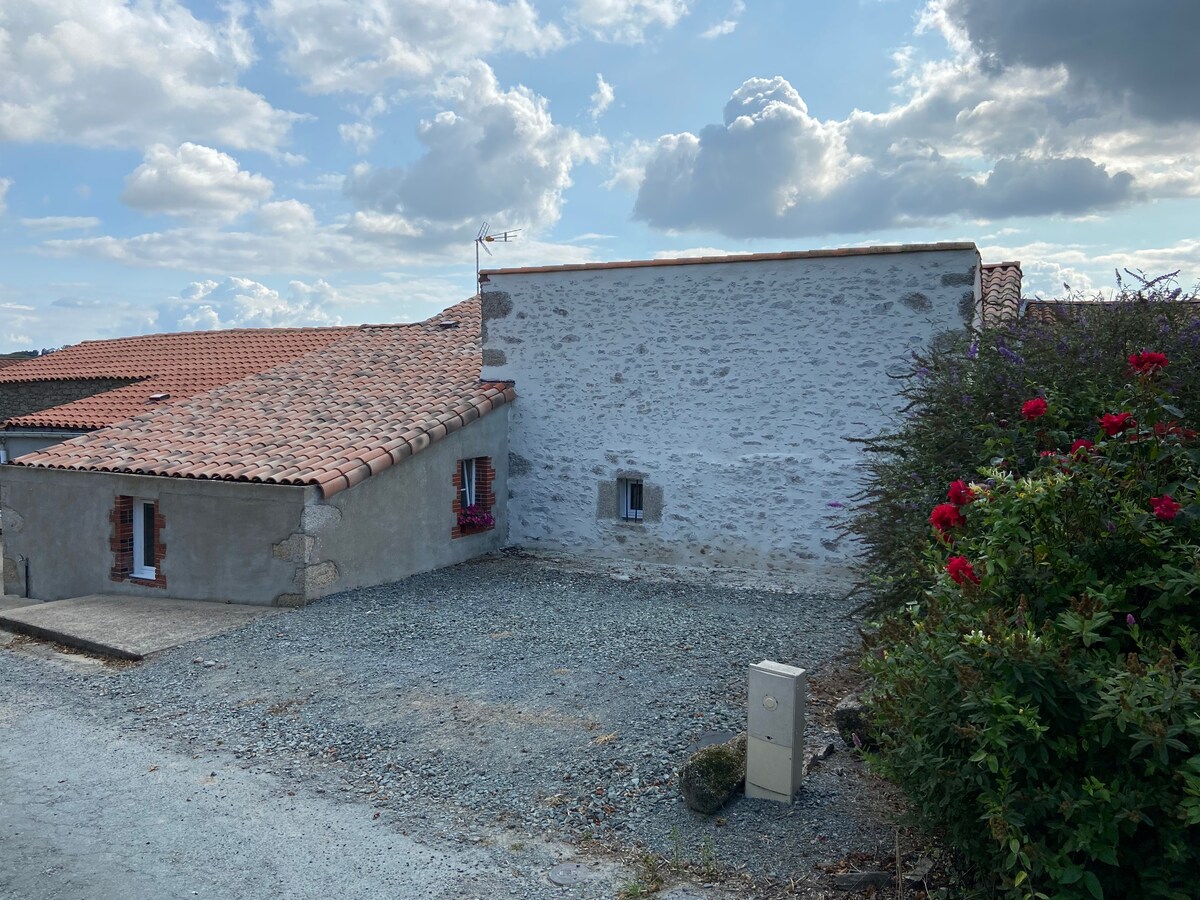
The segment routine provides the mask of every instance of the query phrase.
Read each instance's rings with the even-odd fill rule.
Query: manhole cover
[[[558,886],[573,886],[591,877],[592,873],[585,864],[578,863],[564,863],[554,866],[549,872],[549,878],[552,883]]]

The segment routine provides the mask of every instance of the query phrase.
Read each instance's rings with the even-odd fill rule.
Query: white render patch
[[[554,550],[676,564],[724,565],[808,572],[840,579],[857,548],[834,529],[859,486],[861,453],[848,439],[877,433],[899,409],[897,374],[911,371],[911,352],[925,347],[935,335],[969,325],[979,293],[979,252],[961,246],[933,251],[563,271],[489,273],[484,289],[484,380],[513,380],[520,397],[510,412],[509,541]],[[618,481],[632,477],[643,479],[648,507],[645,521],[625,521],[619,516]]]

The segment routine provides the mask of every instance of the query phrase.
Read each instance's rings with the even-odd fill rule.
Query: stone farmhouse
[[[911,353],[941,334],[1014,316],[1021,303],[1019,263],[983,266],[974,243],[947,243],[493,270],[481,273],[481,294],[419,324],[202,332],[92,341],[0,369],[0,493],[4,592],[50,600],[99,593],[289,605],[455,563],[512,544],[604,557],[801,572],[846,579],[855,548],[833,529],[856,485],[858,450],[846,439],[875,432],[897,411],[896,377],[911,368]]]

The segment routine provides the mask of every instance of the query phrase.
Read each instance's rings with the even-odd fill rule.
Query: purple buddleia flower
[[[972,360],[977,358],[979,347],[978,340],[976,339],[970,343],[967,353],[967,357]]]

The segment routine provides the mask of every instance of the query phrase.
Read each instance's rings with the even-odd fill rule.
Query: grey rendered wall
[[[504,501],[507,490],[508,424],[509,410],[517,404],[507,404],[458,430],[406,460],[325,501],[312,489],[304,514],[304,534],[296,537],[296,554],[307,562],[305,600],[344,590],[396,581],[413,574],[457,563],[505,546],[508,522]],[[490,456],[495,467],[496,527],[484,533],[450,538],[456,522],[452,507],[455,495],[452,478],[459,459]]]
[[[974,248],[840,257],[490,275],[484,298],[484,379],[514,380],[521,398],[510,425],[509,534],[512,543],[670,563],[714,563],[843,577],[856,548],[835,532],[839,508],[857,489],[859,453],[845,438],[873,433],[898,409],[897,382],[888,376],[910,368],[910,354],[939,333],[968,325],[979,290],[978,252]],[[648,520],[634,524],[617,519],[617,478],[644,477]]]
[[[13,460],[20,456],[32,453],[63,442],[86,433],[78,430],[71,431],[63,430],[47,429],[43,430],[24,430],[16,432],[8,432],[0,431],[0,447],[4,448],[8,459]]]
[[[273,546],[297,530],[303,508],[304,488],[29,468],[0,466],[0,512],[4,527],[4,591],[18,595],[24,592],[22,557],[29,558],[31,595],[44,601],[96,593],[115,593],[214,601],[268,604],[291,590],[297,576],[297,564],[274,553]],[[110,513],[119,494],[159,502],[167,554],[162,564],[167,587],[157,588],[110,580],[113,561]]]

